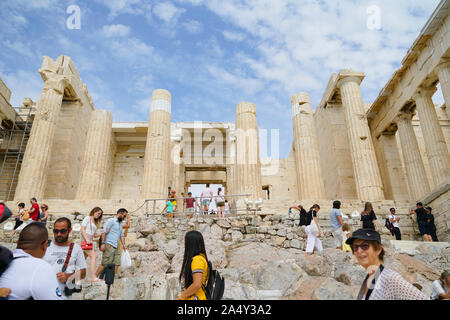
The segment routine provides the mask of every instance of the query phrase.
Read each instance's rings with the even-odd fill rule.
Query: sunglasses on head
[[[66,234],[68,231],[68,229],[53,229],[53,233],[56,234],[60,233],[62,234]]]
[[[352,250],[352,252],[357,252],[360,247],[363,251],[367,251],[369,249],[370,245],[369,243],[365,242],[359,245],[352,244],[351,246]]]

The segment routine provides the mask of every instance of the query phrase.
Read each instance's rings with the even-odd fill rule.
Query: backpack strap
[[[68,251],[62,270],[62,272],[65,272],[67,268],[68,264],[70,260],[74,245],[73,241],[72,243],[70,243],[69,251]]]

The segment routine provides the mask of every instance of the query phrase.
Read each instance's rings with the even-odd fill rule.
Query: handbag
[[[81,249],[84,250],[92,250],[93,248],[93,243],[87,244],[87,241],[81,241]],[[92,233],[92,222],[90,219],[91,231]]]

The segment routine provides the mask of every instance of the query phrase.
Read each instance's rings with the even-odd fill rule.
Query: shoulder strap
[[[70,260],[74,245],[73,241],[72,243],[70,243],[69,251],[68,251],[65,262],[64,263],[62,270],[62,272],[65,272],[67,268],[68,264]]]
[[[366,294],[365,300],[369,300],[369,298],[373,291],[375,287],[376,282],[378,279],[380,275],[384,268],[383,264],[382,266],[381,264],[378,270],[377,270],[371,283],[368,289],[367,296]]]

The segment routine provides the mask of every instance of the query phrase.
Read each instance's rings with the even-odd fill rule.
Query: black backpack
[[[11,251],[7,248],[5,247],[0,245],[0,277],[6,271],[13,259],[13,255]]]
[[[302,209],[300,212],[300,226],[307,226],[311,224],[313,213],[312,215],[312,211],[306,212],[306,210]]]
[[[211,262],[208,261],[208,277],[206,286],[203,286],[203,289],[206,295],[207,300],[220,300],[222,299],[225,287],[225,281],[223,277],[221,276],[217,270],[213,270]]]
[[[386,217],[385,226],[391,233],[393,235],[395,234],[394,230],[394,226],[393,225],[390,221],[389,216],[387,219]]]

